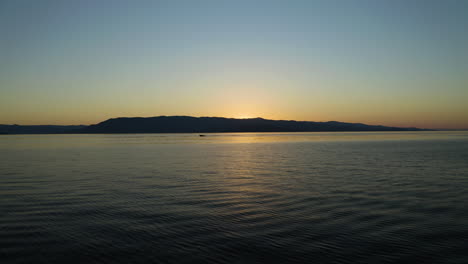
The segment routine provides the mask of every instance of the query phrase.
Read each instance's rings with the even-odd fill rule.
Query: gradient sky
[[[191,0],[145,1],[63,0],[49,1],[1,0],[0,5],[0,124],[93,124],[112,117],[174,115],[243,117],[321,121],[333,120],[399,126],[412,126],[430,128],[468,128],[468,1],[393,0],[343,1],[284,0],[254,1]]]

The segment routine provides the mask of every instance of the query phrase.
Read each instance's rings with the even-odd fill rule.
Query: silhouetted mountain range
[[[146,118],[140,117],[129,118],[127,117],[113,118],[94,125],[86,126],[32,126],[10,125],[0,125],[0,134],[51,134],[74,133],[199,133],[222,132],[308,132],[331,131],[421,131],[429,129],[389,127],[385,126],[369,125],[358,123],[347,123],[334,121],[324,122],[297,121],[289,120],[270,120],[261,118],[239,119],[232,118],[210,117],[172,116],[159,116]]]
[[[357,123],[346,123],[333,121],[327,122],[289,121],[283,120],[270,120],[261,118],[241,119],[213,117],[168,116],[142,118],[140,117],[130,118],[115,118],[107,120],[98,124],[89,126],[82,129],[83,133],[198,133],[221,132],[302,132],[325,131],[418,131],[424,129],[412,128],[403,128],[368,125]]]
[[[58,134],[76,132],[80,131],[87,126],[81,125],[62,126],[58,125],[0,125],[0,134]]]

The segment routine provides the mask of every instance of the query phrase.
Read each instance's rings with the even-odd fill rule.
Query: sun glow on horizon
[[[255,116],[251,115],[236,115],[232,118],[241,119],[250,119],[255,118]]]

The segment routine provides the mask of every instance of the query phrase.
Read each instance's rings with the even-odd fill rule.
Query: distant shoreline
[[[258,134],[279,133],[361,133],[365,132],[380,133],[384,133],[393,132],[397,133],[401,132],[405,133],[410,132],[464,132],[468,130],[421,130],[419,131],[287,131],[281,132],[283,131],[271,132],[251,132],[247,131],[237,132],[203,132],[203,134],[223,134],[254,133]],[[169,132],[165,133],[153,132],[129,132],[127,133],[123,132],[121,133],[0,133],[0,136],[17,135],[128,135],[133,134],[137,135],[150,134],[191,134],[198,135],[201,133],[193,132]]]
[[[257,133],[279,132],[281,133],[298,132],[363,132],[416,131],[436,131],[429,129],[392,127],[377,125],[370,125],[359,123],[350,123],[334,121],[323,122],[284,120],[272,120],[260,118],[241,119],[218,117],[165,116],[158,116],[156,117],[128,117],[112,118],[94,125],[84,126],[85,125],[73,126],[41,125],[32,126],[12,125],[0,125],[0,134],[4,135],[7,134],[119,134],[186,133]]]

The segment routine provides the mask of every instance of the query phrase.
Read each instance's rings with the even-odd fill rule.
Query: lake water
[[[468,263],[468,132],[367,132],[363,133],[264,133],[208,134],[204,137],[194,134],[65,135],[0,135],[0,258],[3,263],[284,263]]]

